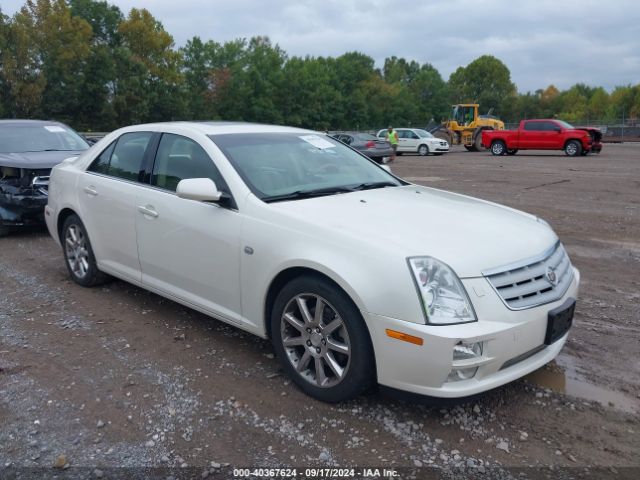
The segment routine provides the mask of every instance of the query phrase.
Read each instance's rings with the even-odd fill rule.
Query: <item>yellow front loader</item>
[[[450,145],[464,145],[468,151],[478,151],[483,150],[482,143],[482,130],[490,129],[495,130],[504,130],[505,126],[503,122],[489,113],[486,115],[478,115],[479,104],[458,104],[452,106],[452,112],[450,118],[441,125],[431,130],[432,134],[437,137],[448,141]]]

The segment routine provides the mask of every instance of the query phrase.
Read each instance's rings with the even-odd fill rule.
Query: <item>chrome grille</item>
[[[573,269],[569,258],[562,244],[558,242],[554,247],[544,254],[523,264],[506,267],[500,271],[493,270],[488,272],[482,272],[509,308],[516,310],[524,309],[555,301],[562,297],[570,285],[573,278]]]

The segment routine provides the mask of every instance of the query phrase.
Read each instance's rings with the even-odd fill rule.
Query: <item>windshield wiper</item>
[[[268,203],[309,198],[332,195],[340,193],[344,193],[353,192],[353,189],[345,186],[338,187],[331,187],[319,189],[307,190],[299,190],[284,194],[265,197],[261,199]]]
[[[374,182],[364,183],[350,188],[354,191],[359,190],[377,189],[378,188],[393,187],[400,186],[396,183],[387,181],[382,181],[378,182]]]

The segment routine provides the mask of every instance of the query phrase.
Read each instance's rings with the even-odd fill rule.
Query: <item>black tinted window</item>
[[[153,169],[152,184],[164,189],[175,191],[179,182],[184,179],[197,178],[211,178],[220,191],[227,192],[226,184],[210,157],[199,144],[188,138],[171,134],[164,134],[160,142]]]
[[[136,132],[122,135],[118,140],[113,151],[108,171],[108,175],[134,181],[138,181],[140,171],[146,149],[152,136],[151,132]]]
[[[524,129],[528,131],[543,131],[545,130],[544,126],[544,122],[529,122],[525,123]]]
[[[88,170],[96,173],[107,174],[109,166],[111,156],[115,146],[115,142],[113,142],[93,161]]]

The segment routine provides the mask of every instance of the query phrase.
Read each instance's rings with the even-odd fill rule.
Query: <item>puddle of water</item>
[[[636,413],[640,411],[640,401],[621,393],[597,386],[581,379],[575,370],[572,359],[566,356],[560,356],[547,367],[543,367],[524,377],[524,380],[544,388],[560,393],[591,401],[595,401],[606,407],[612,407],[630,413]]]

